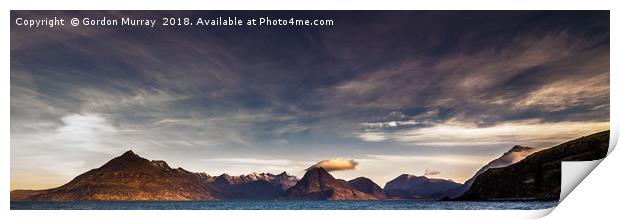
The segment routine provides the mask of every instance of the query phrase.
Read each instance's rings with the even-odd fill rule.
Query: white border
[[[612,29],[611,38],[618,36],[613,24],[618,24],[618,16],[613,15],[617,6],[610,1],[595,0],[583,1],[570,0],[558,1],[524,0],[475,0],[461,1],[457,0],[395,1],[390,0],[374,1],[348,1],[318,0],[299,2],[278,0],[264,1],[215,1],[203,2],[188,0],[160,1],[124,1],[115,0],[94,2],[61,0],[49,1],[3,1],[2,28],[3,47],[2,60],[5,71],[0,82],[1,118],[0,134],[4,143],[2,151],[2,176],[4,180],[0,184],[4,190],[0,190],[0,198],[8,198],[1,200],[4,219],[84,219],[115,219],[132,218],[167,219],[241,218],[300,219],[360,217],[371,218],[409,218],[422,217],[426,219],[495,219],[536,218],[548,214],[551,210],[516,211],[512,210],[492,211],[426,211],[417,210],[405,211],[234,211],[93,211],[9,211],[10,145],[10,75],[9,10],[122,10],[306,10],[482,10],[611,10]],[[614,170],[614,165],[618,166],[617,159],[610,162],[605,161],[593,172],[594,176],[585,180],[578,189],[586,189],[591,193],[581,197],[590,198],[597,194],[606,196],[593,197],[597,202],[572,197],[562,202],[550,217],[557,219],[576,216],[574,214],[587,213],[587,217],[616,214],[610,209],[603,210],[599,207],[613,207],[605,204],[613,204],[620,195],[617,188],[605,183],[618,183]],[[615,64],[618,60],[612,51],[618,51],[618,47],[612,39],[611,68],[611,111],[612,147],[618,141],[618,89],[612,85],[620,85]],[[608,187],[600,188],[587,186],[602,183]],[[564,203],[570,204],[572,208],[563,209]],[[580,194],[578,190],[571,194]]]

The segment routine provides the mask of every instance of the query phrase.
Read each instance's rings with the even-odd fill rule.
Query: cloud
[[[306,169],[306,170],[310,170],[316,168],[322,168],[326,170],[327,171],[336,171],[347,170],[351,170],[355,169],[358,164],[358,162],[352,159],[346,160],[348,159],[344,159],[338,158],[337,159],[325,160],[319,162],[313,165]]]
[[[105,146],[104,141],[109,137],[117,135],[119,131],[113,126],[102,116],[95,114],[72,114],[61,118],[63,125],[59,127],[51,134],[41,135],[41,142],[38,144],[52,144],[60,147],[64,150],[81,150],[99,152],[105,152],[117,146]]]
[[[431,169],[426,169],[424,175],[425,176],[430,176],[437,175],[441,174],[441,172],[437,170]]]
[[[86,136],[90,137],[94,133],[104,133],[113,132],[115,129],[110,125],[106,122],[105,118],[95,114],[75,114],[71,115],[68,115],[60,119],[65,125],[57,129],[58,134],[74,134],[71,136]]]
[[[392,132],[385,131],[381,132],[373,132],[363,133],[357,136],[364,141],[393,141],[418,145],[439,146],[468,146],[491,145],[510,145],[527,143],[536,144],[555,144],[573,139],[588,134],[609,129],[609,122],[573,122],[569,121],[559,122],[543,122],[536,119],[524,120],[503,122],[490,126],[481,126],[474,123],[461,122],[452,120],[427,127],[408,129]]]
[[[386,128],[393,127],[406,126],[410,126],[419,124],[420,123],[414,120],[407,120],[405,121],[396,121],[378,122],[368,123],[364,123],[360,124],[365,128],[372,129]]]
[[[364,141],[369,142],[378,142],[387,140],[388,138],[386,134],[381,132],[364,132],[362,133],[357,135],[358,138]]]
[[[609,73],[608,73],[580,80],[564,80],[552,83],[541,88],[531,92],[525,97],[514,104],[514,108],[527,109],[536,108],[552,112],[564,110],[576,106],[594,106],[604,104],[608,105],[608,102],[601,103],[600,100],[609,100]]]
[[[516,34],[501,44],[488,44],[472,50],[459,49],[440,57],[431,62],[420,56],[402,58],[397,62],[365,72],[319,91],[325,103],[345,109],[376,111],[384,114],[391,111],[404,111],[408,115],[415,115],[416,111],[426,111],[436,108],[438,114],[428,118],[437,120],[456,118],[462,121],[476,122],[481,121],[490,124],[503,121],[537,118],[547,120],[590,120],[595,116],[599,120],[608,119],[609,87],[609,47],[599,39],[588,39],[562,29],[553,29],[543,33],[527,32]],[[402,120],[367,120],[361,125],[365,128],[397,128],[399,122],[406,122]]]

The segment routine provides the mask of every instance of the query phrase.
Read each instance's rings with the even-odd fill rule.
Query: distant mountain
[[[289,175],[285,172],[283,172],[279,174],[274,176],[275,175],[269,174],[259,174],[265,176],[261,178],[263,178],[267,181],[276,186],[277,186],[283,190],[286,190],[292,187],[296,184],[298,180],[296,176]]]
[[[231,176],[227,174],[223,174],[213,180],[223,180],[229,184],[237,184],[248,183],[254,181],[263,180],[283,190],[285,190],[295,185],[298,180],[295,176],[289,176],[285,171],[280,174],[276,175],[269,173],[253,173],[246,175],[235,176]]]
[[[323,168],[313,168],[306,172],[302,179],[299,180],[296,185],[286,190],[281,198],[288,199],[317,200],[374,200],[378,199],[373,196],[353,188],[346,183],[346,181],[338,180],[333,177]]]
[[[289,176],[284,171],[283,173],[276,175],[268,173],[263,173],[259,174],[253,173],[248,175],[232,176],[227,174],[223,174],[215,178],[209,185],[217,192],[215,194],[219,197],[229,199],[269,199],[277,197],[287,189],[293,186],[297,182],[297,178],[293,176]]]
[[[515,163],[520,161],[530,155],[538,151],[542,150],[542,148],[534,148],[515,145],[501,156],[497,159],[493,160],[481,168],[469,179],[461,186],[453,189],[435,194],[433,197],[446,198],[453,198],[461,195],[467,191],[471,186],[476,178],[481,174],[491,168],[498,168],[507,166]]]
[[[403,174],[398,177],[386,183],[384,190],[388,198],[413,199],[440,199],[433,196],[437,193],[457,188],[461,186],[461,184],[449,180],[430,178],[423,176],[418,176],[407,174]]]
[[[215,179],[210,185],[214,189],[214,193],[217,197],[231,199],[265,199],[274,198],[284,191],[264,180],[244,181],[231,181],[231,176],[224,174]]]
[[[277,175],[267,173],[232,176],[225,174],[215,177],[202,173],[189,172],[181,168],[171,169],[166,162],[159,160],[150,161],[139,156],[131,151],[128,151],[122,155],[111,160],[99,168],[91,170],[78,176],[68,183],[56,188],[45,190],[15,190],[11,192],[11,200],[36,200],[59,201],[94,200],[205,200],[228,199],[266,199],[276,197],[296,183],[297,178],[284,173]]]
[[[348,185],[357,190],[368,194],[373,196],[378,199],[383,199],[387,198],[382,188],[368,178],[364,177],[359,177],[352,180],[347,181]]]
[[[456,198],[456,200],[558,200],[561,188],[561,161],[587,161],[600,159],[605,157],[608,151],[609,137],[609,130],[573,140],[538,152],[537,152],[514,164],[505,167],[497,168],[491,168],[479,175],[474,181],[469,190],[461,196]]]

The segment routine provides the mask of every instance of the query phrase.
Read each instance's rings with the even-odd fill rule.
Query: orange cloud
[[[319,167],[324,169],[328,171],[351,170],[355,168],[359,163],[352,159],[346,160],[348,159],[335,158],[337,159],[324,160],[317,163],[313,165],[306,169],[307,170],[313,169],[315,168],[319,168]]]

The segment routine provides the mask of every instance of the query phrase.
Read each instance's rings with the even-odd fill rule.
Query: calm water
[[[380,201],[302,201],[280,200],[254,201],[238,201],[154,201],[142,202],[138,201],[106,202],[11,202],[10,208],[13,210],[20,210],[24,209],[29,210],[67,209],[72,210],[94,209],[99,210],[178,210],[184,209],[193,210],[440,210],[444,209],[451,210],[487,210],[508,209],[525,210],[550,208],[556,206],[558,202],[539,201],[529,202],[470,202],[436,201],[396,200]]]

